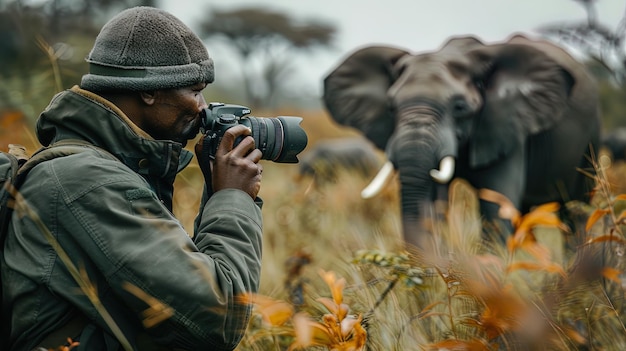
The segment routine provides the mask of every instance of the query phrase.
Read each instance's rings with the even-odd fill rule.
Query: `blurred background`
[[[0,0],[0,101],[3,121],[8,110],[21,112],[29,124],[35,119],[55,92],[78,84],[87,67],[84,60],[101,26],[116,13],[127,7],[138,5],[156,6],[172,12],[197,32],[205,42],[216,64],[216,80],[205,93],[208,101],[236,102],[257,109],[293,108],[304,110],[321,110],[320,99],[322,80],[340,60],[358,47],[375,44],[390,44],[417,52],[435,50],[453,35],[474,34],[487,41],[503,40],[516,31],[536,35],[548,35],[569,45],[573,52],[603,54],[603,63],[608,63],[608,69],[621,68],[624,2],[615,0],[474,0],[449,0],[437,1],[390,0],[365,4],[356,0],[336,1],[328,0],[306,1],[272,0],[176,0]],[[604,112],[609,126],[616,124],[611,102]],[[611,75],[611,70],[597,71],[603,82]],[[574,32],[577,27],[588,32]],[[555,28],[570,30],[558,32]]]
[[[9,142],[38,146],[32,132],[36,119],[55,93],[79,83],[87,68],[84,60],[101,26],[116,13],[128,7],[142,5],[161,7],[179,17],[204,40],[216,65],[216,81],[205,90],[206,100],[250,106],[254,116],[298,115],[304,118],[303,125],[310,137],[306,151],[322,139],[359,135],[330,121],[320,101],[323,79],[339,62],[353,51],[366,45],[387,44],[417,52],[437,50],[451,36],[473,34],[487,41],[501,41],[517,32],[546,37],[567,47],[590,67],[600,82],[604,125],[606,132],[626,125],[626,101],[624,97],[624,41],[626,26],[624,22],[625,2],[616,0],[389,0],[365,4],[356,0],[318,0],[314,1],[258,0],[0,0],[0,143],[0,148],[5,151]]]
[[[323,140],[361,136],[357,133],[330,120],[320,101],[323,79],[340,60],[359,47],[376,44],[389,44],[417,52],[435,50],[452,36],[474,34],[486,41],[501,41],[517,32],[546,37],[562,44],[589,66],[599,82],[605,133],[626,126],[626,99],[624,42],[626,2],[617,0],[395,0],[375,1],[347,0],[160,0],[0,0],[0,148],[5,151],[9,143],[24,144],[32,152],[39,147],[33,132],[36,119],[55,93],[78,84],[88,68],[84,60],[101,26],[116,13],[131,6],[144,5],[159,7],[172,12],[190,27],[203,39],[216,65],[216,80],[204,92],[206,100],[245,105],[252,108],[252,115],[267,117],[283,115],[301,116],[310,141],[303,155]],[[386,280],[353,264],[354,253],[360,250],[394,251],[399,247],[400,229],[397,188],[392,186],[376,199],[362,200],[358,194],[370,179],[349,175],[336,177],[330,186],[300,176],[297,164],[264,163],[263,183],[260,195],[264,200],[264,258],[261,293],[294,301],[293,295],[323,295],[328,293],[319,281],[318,269],[332,270],[348,278],[347,294],[352,296],[355,311],[374,310],[385,296],[377,283]],[[383,327],[373,337],[380,350],[398,346],[399,334],[405,333],[409,345],[424,333],[406,328],[414,319],[403,314],[419,313],[421,306],[411,306],[417,311],[406,311],[405,296],[399,293],[378,308],[376,317]],[[197,210],[202,180],[196,164],[192,163],[177,179],[174,212],[190,233]],[[626,191],[623,165],[610,175],[616,194]],[[465,230],[472,230],[480,220],[475,216],[464,223]],[[464,207],[458,212],[471,218],[476,209]],[[463,203],[474,203],[475,198],[464,194]],[[605,328],[609,346],[613,329]]]

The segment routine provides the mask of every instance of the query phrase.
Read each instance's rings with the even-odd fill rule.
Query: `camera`
[[[226,130],[241,123],[250,129],[256,146],[262,153],[262,159],[280,163],[298,163],[297,155],[306,147],[308,139],[304,130],[300,127],[301,117],[289,116],[282,116],[270,118],[248,116],[251,112],[250,108],[244,106],[212,102],[201,113],[201,131],[206,137],[203,148],[208,148],[209,157],[214,158],[219,144]],[[237,139],[234,145],[235,146],[241,141]]]

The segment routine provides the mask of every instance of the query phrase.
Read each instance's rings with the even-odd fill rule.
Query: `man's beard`
[[[191,123],[182,131],[182,135],[180,136],[180,140],[176,140],[185,146],[187,144],[188,140],[194,139],[197,135],[199,132],[199,126],[200,124],[198,119],[197,119],[193,121],[195,123]]]

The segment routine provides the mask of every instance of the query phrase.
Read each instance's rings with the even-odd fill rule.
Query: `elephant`
[[[352,172],[353,175],[367,179],[375,175],[382,163],[380,154],[369,141],[360,137],[351,137],[347,138],[339,138],[319,141],[300,158],[299,167],[299,177],[311,177],[315,183],[321,185],[335,182],[342,171]]]
[[[620,127],[606,133],[601,136],[601,146],[610,152],[611,158],[615,161],[626,161],[626,127]]]
[[[590,169],[590,154],[599,142],[601,123],[597,83],[582,64],[560,47],[550,42],[517,33],[502,41],[487,43],[474,35],[453,36],[436,51],[413,53],[403,48],[381,45],[359,48],[345,58],[324,77],[322,98],[324,106],[332,118],[341,125],[355,128],[385,153],[388,160],[370,186],[363,191],[363,197],[372,197],[391,175],[397,174],[399,179],[403,238],[406,243],[418,249],[429,250],[437,239],[428,226],[434,202],[455,177],[464,179],[477,189],[488,189],[505,196],[520,213],[528,213],[533,206],[552,201],[587,200],[594,181],[581,172],[579,168]],[[508,223],[498,215],[500,207],[497,202],[480,200],[480,212],[485,221]]]

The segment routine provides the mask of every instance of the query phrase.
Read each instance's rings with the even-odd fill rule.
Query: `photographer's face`
[[[178,142],[184,145],[198,134],[200,125],[200,112],[208,106],[202,94],[202,90],[206,87],[207,83],[201,83],[188,87],[155,91],[147,95],[151,97],[151,103],[146,109],[141,128],[155,139],[160,140],[170,140]]]

